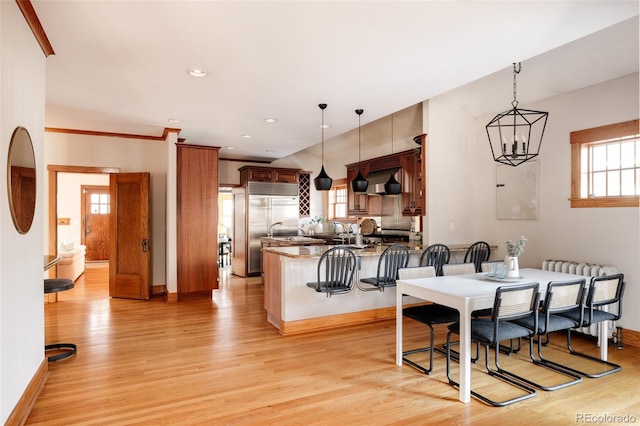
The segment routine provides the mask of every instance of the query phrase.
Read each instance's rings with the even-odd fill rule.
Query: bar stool
[[[63,352],[47,357],[48,361],[52,362],[72,356],[77,352],[77,348],[76,344],[70,343],[57,343],[45,345],[45,352],[51,350],[63,350]],[[74,288],[74,283],[71,279],[59,278],[53,278],[51,279],[44,279],[44,293],[55,293],[68,290]]]

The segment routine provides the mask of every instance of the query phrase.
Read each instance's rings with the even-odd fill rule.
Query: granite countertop
[[[260,239],[263,241],[289,242],[294,243],[319,243],[324,242],[324,239],[310,237],[304,236],[273,236],[271,237],[261,237]]]
[[[332,245],[322,245],[320,246],[302,246],[280,247],[267,247],[263,248],[263,251],[279,254],[283,256],[294,258],[319,258],[325,251],[338,246]],[[389,246],[381,245],[368,245],[363,248],[358,248],[355,246],[348,247],[358,256],[378,256]],[[410,253],[422,253],[422,247],[420,246],[409,247]]]

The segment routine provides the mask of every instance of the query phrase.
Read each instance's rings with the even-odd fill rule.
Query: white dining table
[[[457,309],[460,314],[459,401],[466,403],[470,402],[471,378],[471,313],[476,310],[493,307],[496,289],[501,286],[537,282],[540,286],[539,291],[542,299],[549,281],[565,281],[577,279],[586,279],[586,287],[591,279],[584,276],[536,269],[522,268],[520,272],[521,279],[497,281],[491,280],[483,273],[461,275],[443,276],[428,278],[397,280],[396,297],[396,364],[402,367],[403,315],[403,294]],[[600,341],[600,358],[606,360],[607,349],[606,326],[600,326]]]

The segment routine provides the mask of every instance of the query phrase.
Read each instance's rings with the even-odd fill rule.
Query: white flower
[[[523,253],[527,240],[524,236],[521,236],[519,240],[515,242],[511,240],[507,241],[507,252],[509,256],[513,257],[517,257]]]

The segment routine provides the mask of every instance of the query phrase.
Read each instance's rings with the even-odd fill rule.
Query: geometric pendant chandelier
[[[538,156],[548,116],[548,112],[537,111],[517,108],[518,102],[516,98],[516,76],[521,70],[521,64],[513,63],[513,96],[512,109],[498,114],[486,125],[486,129],[494,161],[514,167]]]

